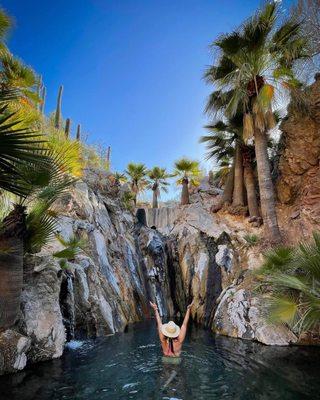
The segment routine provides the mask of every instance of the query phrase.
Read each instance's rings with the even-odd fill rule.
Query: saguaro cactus
[[[71,122],[70,118],[68,118],[66,119],[65,128],[65,134],[66,138],[69,138],[70,136],[71,126]]]
[[[46,97],[46,88],[47,87],[43,86],[41,92],[41,99],[40,110],[43,115],[44,112],[45,103]]]
[[[55,114],[55,128],[60,129],[61,127],[61,106],[62,100],[63,86],[61,85],[59,89],[57,101],[56,113]]]
[[[77,125],[76,140],[80,141],[81,139],[81,124],[79,124]]]
[[[110,163],[111,159],[110,161],[111,155],[111,146],[108,146],[106,156],[106,160],[109,170],[110,168]]]

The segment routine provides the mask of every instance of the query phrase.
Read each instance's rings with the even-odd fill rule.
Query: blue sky
[[[129,161],[143,162],[149,167],[156,165],[172,168],[174,160],[184,155],[203,160],[204,148],[197,142],[206,121],[203,111],[206,98],[210,90],[201,79],[204,69],[212,60],[209,45],[220,33],[230,31],[253,12],[262,3],[258,0],[70,0],[42,1],[36,0],[5,0],[0,3],[16,20],[15,27],[9,39],[10,49],[43,76],[47,91],[46,113],[54,110],[59,85],[64,84],[63,116],[72,118],[74,128],[80,122],[90,141],[112,146],[112,169],[122,171]],[[176,193],[171,190],[169,197]],[[289,0],[283,6],[290,4]]]

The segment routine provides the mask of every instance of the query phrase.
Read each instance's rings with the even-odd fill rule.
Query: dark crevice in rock
[[[69,271],[65,271],[62,275],[61,287],[60,292],[59,298],[60,306],[64,324],[66,331],[67,341],[74,339],[75,333],[75,319],[74,300],[73,283],[73,279],[72,275]]]
[[[168,271],[170,294],[173,303],[175,315],[181,314],[185,308],[185,299],[182,281],[181,278],[179,262],[179,255],[177,249],[177,243],[176,238],[168,238],[165,245],[165,249],[167,256]]]
[[[147,299],[152,299],[152,296],[150,288],[148,284],[148,273],[143,257],[140,247],[139,240],[140,232],[142,227],[140,224],[136,224],[133,233],[135,244],[136,251],[138,259],[139,264],[141,268],[142,273],[142,277],[141,278],[143,282],[143,287],[144,287],[146,291],[146,295]],[[145,310],[147,314],[146,316],[150,316],[148,309],[148,308]]]
[[[208,272],[206,285],[207,287],[207,293],[205,305],[204,326],[209,327],[212,325],[213,319],[217,304],[217,300],[220,295],[222,291],[222,277],[221,270],[220,266],[216,263],[215,256],[218,250],[217,244],[213,238],[209,237],[205,234],[201,232],[201,239],[204,243],[207,249],[209,257]]]

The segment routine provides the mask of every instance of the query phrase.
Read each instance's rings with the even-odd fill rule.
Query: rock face
[[[193,319],[197,322],[220,334],[238,338],[254,340],[270,345],[287,345],[298,341],[293,333],[284,327],[274,326],[267,323],[263,313],[263,307],[259,300],[252,292],[254,285],[249,273],[261,264],[261,253],[245,246],[245,242],[242,238],[246,232],[238,230],[236,226],[227,225],[227,220],[221,221],[217,214],[208,213],[208,205],[204,206],[198,201],[192,205],[168,209],[147,209],[147,222],[153,225],[166,235],[171,275],[172,296],[176,312],[184,313],[188,301],[193,298],[195,302],[192,312]]]
[[[230,286],[224,293],[217,308],[214,318],[214,332],[232,337],[255,340],[268,345],[286,345],[297,342],[297,337],[290,331],[283,326],[274,326],[267,323],[262,313],[262,305],[257,297],[254,296],[250,291],[240,287]]]
[[[58,263],[52,257],[44,256],[36,256],[26,260],[24,267],[24,285],[22,293],[21,302],[22,317],[21,320],[21,330],[27,337],[31,338],[31,345],[28,354],[28,360],[35,362],[60,357],[62,354],[66,338],[59,302],[59,297],[61,282],[61,277],[58,273],[60,269]]]
[[[308,109],[309,111],[307,115],[295,112],[291,105],[288,109],[288,115],[281,125],[281,129],[283,133],[281,138],[283,151],[280,156],[279,163],[279,174],[276,187],[279,200],[284,204],[295,206],[293,213],[301,212],[307,214],[312,223],[320,224],[320,180],[319,167],[320,145],[320,77],[309,87],[306,93],[306,98],[309,104]]]
[[[18,326],[4,332],[0,336],[0,373],[11,372],[23,368],[27,362],[36,362],[61,357],[66,340],[83,336],[95,336],[111,334],[125,329],[127,324],[150,317],[149,299],[157,300],[163,315],[173,314],[173,304],[171,300],[165,249],[161,235],[156,231],[146,227],[136,225],[134,215],[125,209],[121,199],[123,189],[111,182],[107,173],[87,170],[84,181],[79,181],[74,187],[56,206],[59,217],[58,233],[66,241],[75,236],[85,241],[85,248],[72,260],[67,260],[67,269],[62,269],[57,258],[52,257],[53,253],[64,248],[59,241],[54,241],[40,253],[26,258],[24,265],[24,283],[21,301],[21,316]]]
[[[192,317],[198,323],[220,333],[235,337],[254,339],[267,344],[286,344],[295,340],[285,329],[278,331],[265,323],[260,312],[261,307],[250,291],[250,283],[245,276],[247,270],[254,269],[259,263],[260,255],[249,249],[244,250],[246,227],[234,219],[230,222],[227,218],[209,212],[211,204],[207,197],[214,198],[216,193],[209,195],[203,190],[195,192],[192,196],[194,203],[188,206],[139,211],[139,221],[126,209],[122,198],[126,188],[117,186],[106,172],[87,171],[83,181],[79,181],[56,205],[59,218],[58,232],[62,240],[55,240],[38,254],[26,257],[24,265],[24,282],[21,300],[21,317],[17,326],[0,334],[0,373],[12,372],[24,368],[25,364],[61,357],[66,341],[84,336],[96,336],[112,334],[124,330],[127,324],[150,317],[149,299],[157,302],[161,314],[166,321],[171,316],[183,317],[188,303],[193,299]],[[85,244],[75,258],[62,261],[52,255],[63,248],[61,242],[67,242],[75,236]]]

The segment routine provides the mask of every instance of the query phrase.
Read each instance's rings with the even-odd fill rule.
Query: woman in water
[[[181,328],[171,321],[166,324],[162,324],[157,305],[154,303],[150,302],[151,306],[154,310],[157,323],[158,331],[159,336],[164,356],[167,357],[179,357],[181,352],[182,345],[184,341],[186,335],[187,327],[190,315],[191,308],[193,304],[193,302],[187,307],[187,311]]]

